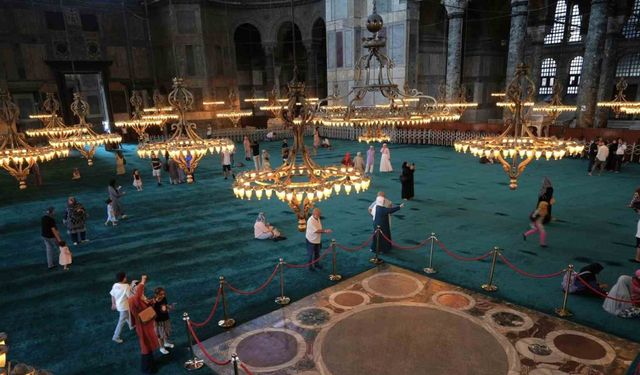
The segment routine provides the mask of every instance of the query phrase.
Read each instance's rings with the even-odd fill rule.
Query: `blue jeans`
[[[309,263],[319,258],[321,246],[321,243],[317,244],[314,244],[306,240],[307,247],[308,261]],[[320,265],[317,263],[315,263],[315,267],[316,266]],[[310,265],[309,268],[313,268],[313,265]]]
[[[58,249],[58,244],[56,238],[50,238],[42,237],[45,247],[48,266],[50,268],[54,267],[55,266],[54,262],[54,258],[55,254]]]

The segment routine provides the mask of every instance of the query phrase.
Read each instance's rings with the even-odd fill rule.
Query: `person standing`
[[[381,233],[376,233],[374,240],[371,245],[371,251],[375,252],[378,245],[380,253],[389,253],[392,247],[391,240],[390,219],[390,215],[404,207],[404,203],[397,206],[385,207],[385,196],[378,195],[375,206],[371,210],[373,218],[373,227],[374,231],[380,228]]]
[[[211,124],[208,124],[206,131],[206,139],[211,139],[212,137],[212,128]]]
[[[306,232],[305,236],[306,240],[308,259],[308,263],[314,262],[319,258],[322,241],[321,236],[324,233],[328,234],[332,233],[332,229],[323,229],[320,217],[321,217],[321,212],[319,208],[314,208],[311,215],[307,221]],[[323,268],[319,261],[314,264],[309,264],[308,270],[312,271]]]
[[[548,211],[549,203],[544,200],[540,200],[536,209],[530,216],[531,224],[532,228],[522,234],[524,242],[527,238],[527,237],[535,233],[539,233],[539,241],[541,247],[547,247],[546,242],[546,232],[544,226],[544,218],[548,215]]]
[[[140,282],[135,285],[132,284],[132,289],[133,295],[128,299],[129,311],[134,324],[141,351],[141,369],[143,373],[155,373],[157,369],[153,354],[153,352],[159,349],[162,354],[169,354],[167,350],[160,346],[160,342],[157,336],[154,317],[144,322],[140,314],[153,305],[154,299],[147,299],[144,295],[144,290],[147,279],[147,275],[142,275]]]
[[[261,170],[260,157],[260,151],[259,144],[257,140],[253,140],[251,144],[251,150],[255,168],[256,172]]]
[[[59,246],[59,264],[63,267],[64,271],[68,271],[69,270],[69,266],[72,262],[72,254],[68,246],[67,246],[65,241],[60,241]]]
[[[122,205],[120,202],[120,198],[124,196],[125,192],[121,190],[121,186],[116,186],[116,180],[112,179],[109,184],[108,191],[109,198],[111,201],[111,205],[112,205],[116,220],[122,219],[126,219],[128,215],[124,214]]]
[[[52,207],[48,207],[41,219],[41,236],[45,246],[48,268],[51,269],[55,268],[54,257],[55,252],[58,248],[58,244],[62,241],[54,219],[55,209]]]
[[[402,185],[401,194],[402,199],[409,200],[414,197],[414,178],[415,164],[410,164],[405,161],[402,165],[402,173],[400,177],[401,185]]]
[[[152,153],[151,161],[152,169],[152,174],[155,178],[156,177],[158,187],[162,185],[161,181],[161,177],[162,163],[155,153]]]
[[[543,220],[543,224],[546,224],[550,222],[552,217],[551,213],[553,204],[555,203],[555,199],[553,199],[554,189],[550,180],[548,177],[544,177],[542,185],[538,195],[538,205],[540,201],[546,201],[548,204],[548,210],[546,215]]]
[[[346,167],[353,167],[353,160],[352,162],[351,156],[349,152],[346,152],[346,153],[341,162],[342,165]]]
[[[245,155],[245,159],[246,161],[250,161],[251,160],[252,152],[251,143],[248,136],[246,134],[243,139],[243,144]]]
[[[128,282],[127,277],[125,272],[118,272],[116,276],[116,281],[112,286],[110,293],[111,299],[111,309],[118,312],[119,316],[112,339],[116,343],[121,344],[123,341],[121,337],[121,332],[124,325],[128,324],[130,331],[134,328],[130,317],[128,299],[130,295],[130,290],[131,288]]]
[[[374,170],[375,158],[375,151],[374,146],[370,146],[367,152],[366,166],[365,171],[368,174],[372,174]]]
[[[319,129],[317,126],[314,130],[313,143],[314,155],[318,154],[317,153],[317,151],[320,146],[321,141],[319,133]]]
[[[361,154],[361,152],[358,152],[353,160],[353,165],[355,170],[364,175],[365,171],[365,163],[363,158]]]
[[[162,346],[169,349],[174,348],[174,344],[170,342],[170,338],[172,331],[170,320],[169,312],[173,309],[174,305],[169,305],[167,301],[165,288],[159,287],[154,290],[154,298],[155,302],[153,306],[156,314],[155,320],[157,335]]]
[[[601,175],[603,169],[605,168],[607,159],[609,155],[609,148],[605,145],[603,141],[600,140],[598,143],[598,147],[597,152],[593,166],[591,170],[587,175],[592,176],[593,171],[599,168],[599,175]]]
[[[170,175],[170,184],[177,184],[181,183],[179,172],[179,168],[177,164],[173,158],[169,158],[167,163],[168,167],[169,177]]]
[[[290,152],[288,143],[286,138],[284,138],[282,143],[281,150],[281,156],[284,164],[288,163],[289,153]]]
[[[636,241],[636,253],[635,258],[629,259],[631,262],[636,263],[640,263],[640,221],[639,219],[637,224]]]
[[[380,172],[392,172],[393,170],[391,163],[390,155],[390,151],[385,142],[382,146],[381,151]]]
[[[225,181],[226,180],[227,180],[229,175],[232,175],[235,180],[235,176],[232,172],[231,165],[232,167],[231,155],[231,151],[225,148],[222,152],[221,156],[222,168]]]
[[[132,185],[136,188],[137,191],[142,191],[143,189],[143,184],[141,178],[141,176],[138,169],[134,169],[132,176],[133,177],[133,181]]]
[[[125,166],[126,162],[123,154],[121,150],[117,150],[115,154],[116,166],[116,171],[117,175],[124,175],[126,172]]]
[[[622,138],[618,138],[618,145],[615,154],[615,173],[619,173],[621,169],[622,164],[624,160],[625,153],[627,149],[627,145]]]
[[[601,140],[601,138],[592,141],[589,146],[588,155],[588,160],[589,160],[587,172],[590,173],[593,167],[598,150],[598,145]]]
[[[81,242],[89,242],[86,238],[86,224],[87,214],[83,205],[78,202],[74,197],[68,197],[67,206],[63,219],[63,223],[67,228],[67,232],[70,236],[74,245],[77,245]]]
[[[606,165],[606,170],[613,171],[615,170],[616,158],[617,147],[618,147],[617,139],[613,139],[608,145],[609,152]]]

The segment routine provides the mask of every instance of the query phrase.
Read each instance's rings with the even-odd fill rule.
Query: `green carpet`
[[[78,155],[41,165],[45,185],[19,192],[16,182],[3,171],[0,175],[0,232],[3,236],[0,269],[0,331],[9,332],[10,358],[52,370],[55,374],[138,374],[139,348],[133,332],[123,332],[124,345],[115,344],[110,340],[117,317],[110,309],[109,291],[116,272],[124,270],[134,279],[144,272],[150,277],[148,290],[161,285],[167,289],[169,302],[178,303],[172,319],[177,347],[162,362],[161,374],[181,374],[181,364],[186,358],[186,335],[180,317],[185,310],[198,322],[208,316],[217,286],[217,277],[222,274],[238,287],[252,289],[263,282],[280,256],[293,263],[304,263],[306,253],[303,234],[299,233],[291,210],[278,200],[244,201],[235,200],[228,181],[222,180],[219,156],[204,158],[196,174],[197,184],[158,187],[153,183],[149,161],[136,158],[133,146],[126,146],[127,175],[118,179],[129,194],[122,200],[129,219],[114,228],[104,226],[106,186],[115,173],[114,155],[100,150],[91,169]],[[449,248],[467,256],[482,254],[497,245],[512,262],[532,273],[556,272],[572,262],[577,268],[596,260],[605,266],[601,279],[612,285],[620,274],[631,274],[637,267],[626,260],[633,256],[637,215],[626,207],[637,184],[639,165],[628,165],[621,174],[587,177],[585,160],[540,161],[530,164],[521,179],[518,191],[509,191],[505,174],[498,165],[480,165],[474,157],[455,153],[452,148],[409,145],[391,145],[393,166],[398,169],[403,159],[416,162],[416,199],[395,215],[392,224],[394,240],[407,245],[415,244],[433,232]],[[68,195],[76,196],[88,209],[90,216],[88,226],[89,244],[73,247],[74,263],[70,272],[47,271],[39,224],[43,209],[50,205],[57,207],[60,228],[63,209]],[[392,200],[400,202],[398,172],[374,175],[370,189],[363,194],[336,197],[321,203],[325,227],[332,228],[339,243],[353,246],[363,241],[372,231],[367,208],[378,190],[385,190]],[[495,280],[500,289],[493,296],[549,313],[561,303],[560,279],[538,280],[521,277],[499,263]],[[600,299],[571,296],[568,307],[575,313],[574,321],[637,341],[640,320],[626,321],[603,312]],[[549,176],[554,183],[557,202],[552,211],[557,220],[547,227],[549,247],[541,250],[535,236],[523,243],[521,233],[528,228],[528,214],[532,211],[543,176]],[[435,257],[436,278],[475,290],[486,281],[490,262],[458,262],[437,249]],[[259,295],[249,297],[229,295],[230,314],[241,323],[275,309],[276,282]],[[324,272],[309,273],[305,270],[287,270],[287,294],[295,300],[331,285]],[[253,241],[253,223],[259,210],[290,239],[278,243]],[[369,268],[369,251],[339,254],[339,270],[346,279]],[[416,252],[398,250],[384,259],[419,272],[426,264],[427,248]],[[336,140],[334,150],[321,150],[316,158],[321,164],[338,163],[345,152],[365,151],[366,145]],[[140,168],[145,185],[143,193],[131,187],[130,171]],[[279,143],[261,144],[270,150],[274,166],[279,164]],[[214,324],[197,332],[204,339],[221,332]],[[80,167],[82,180],[71,181],[72,167]]]

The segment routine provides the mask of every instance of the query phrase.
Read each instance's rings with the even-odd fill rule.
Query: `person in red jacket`
[[[155,373],[157,369],[153,355],[153,352],[159,349],[164,354],[170,353],[160,346],[160,342],[156,333],[155,319],[151,319],[145,323],[141,321],[139,314],[147,308],[153,305],[154,299],[148,300],[144,294],[144,290],[147,279],[147,275],[142,275],[141,279],[139,283],[132,282],[132,289],[133,295],[128,299],[129,309],[131,316],[131,320],[134,324],[136,333],[138,337],[141,351],[141,369],[143,373]]]

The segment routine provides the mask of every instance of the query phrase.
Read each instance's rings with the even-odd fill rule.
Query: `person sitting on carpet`
[[[632,277],[627,275],[621,275],[609,292],[603,304],[603,309],[609,313],[618,316],[624,311],[634,306],[629,302],[623,302],[631,300]]]
[[[592,263],[580,269],[576,277],[573,281],[574,285],[574,290],[570,293],[591,296],[599,296],[596,291],[606,295],[607,284],[600,284],[597,279],[597,275],[605,268],[601,264],[596,262],[597,263]],[[583,280],[578,280],[578,277]],[[588,286],[584,284],[588,284]]]
[[[324,138],[321,145],[322,148],[331,148],[331,146],[330,142],[328,138]]]
[[[255,222],[254,227],[254,238],[260,240],[271,239],[275,241],[285,240],[287,238],[282,236],[281,235],[280,231],[266,221],[266,218],[263,212],[260,212]]]
[[[351,156],[349,152],[346,152],[346,153],[341,162],[342,165],[346,167],[353,167],[353,160],[352,162]]]
[[[635,271],[635,275],[631,281],[630,294],[632,305],[617,315],[623,318],[640,318],[640,269]]]

